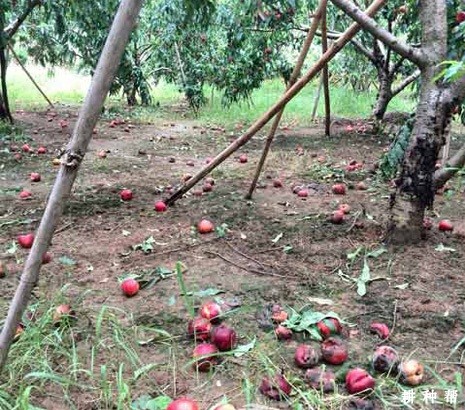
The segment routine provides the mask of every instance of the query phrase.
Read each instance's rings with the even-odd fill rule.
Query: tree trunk
[[[0,121],[8,121],[12,123],[13,119],[10,110],[7,89],[6,81],[7,63],[5,48],[0,48],[0,81],[1,85],[0,94]]]
[[[379,88],[375,105],[372,112],[372,116],[377,120],[381,121],[384,117],[387,110],[388,105],[391,100],[393,96],[391,92],[392,83],[392,79],[384,71],[381,67],[377,70],[381,71],[378,74],[379,84]]]

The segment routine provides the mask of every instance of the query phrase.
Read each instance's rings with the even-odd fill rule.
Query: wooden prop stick
[[[238,149],[245,144],[275,116],[295,95],[299,93],[306,84],[313,79],[332,58],[354,37],[362,27],[357,23],[353,23],[312,67],[266,112],[253,124],[249,127],[243,135],[237,139],[220,153],[205,167],[190,179],[170,197],[164,201],[168,205],[172,204],[190,190],[193,186],[225,160]],[[383,6],[386,0],[375,0],[365,12],[365,14],[371,17]]]
[[[319,24],[322,16],[327,6],[327,0],[321,0],[313,18],[312,23],[308,32],[301,51],[286,88],[287,91],[297,80],[301,72],[302,67],[317,30]],[[280,123],[285,107],[284,105],[274,119],[273,123],[267,137],[263,151],[252,182],[248,192],[245,198],[247,199],[251,199],[269,151],[277,129]]]
[[[0,372],[3,370],[11,343],[20,320],[27,306],[33,288],[38,280],[40,267],[42,262],[42,255],[46,252],[60,218],[65,203],[70,193],[80,165],[92,137],[92,133],[101,112],[102,107],[118,68],[125,48],[142,6],[143,0],[122,0],[120,4],[97,66],[88,93],[84,102],[61,165],[57,178],[53,187],[31,250],[25,264],[19,284],[9,308],[8,314],[0,336]]]
[[[29,72],[26,68],[22,63],[19,58],[10,44],[7,45],[9,49],[16,61],[20,66],[33,84],[50,106],[51,108],[55,108],[52,102],[51,101],[43,91]]]
[[[329,73],[328,64],[325,65],[322,71],[322,78],[324,89],[325,113],[325,134],[328,138],[330,135],[331,114],[330,103],[329,80]],[[322,50],[322,54],[326,53],[328,48],[327,29],[327,15],[325,8],[321,20],[321,28]]]

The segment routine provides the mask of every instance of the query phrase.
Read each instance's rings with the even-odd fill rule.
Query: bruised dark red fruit
[[[280,305],[276,304],[272,306],[272,320],[277,323],[281,323],[288,319],[288,315],[287,313]]]
[[[217,347],[211,343],[201,343],[194,348],[193,355],[194,360],[195,358],[194,366],[197,370],[202,372],[206,372],[210,370],[212,366],[216,365],[218,363],[218,359],[216,355],[218,351]]]
[[[389,372],[397,367],[399,363],[399,356],[396,350],[389,346],[382,345],[377,347],[373,355],[372,361],[372,365],[374,370],[381,373],[385,373]]]
[[[314,368],[312,369],[308,369],[305,374],[305,380],[308,385],[312,388],[317,390],[321,390],[325,393],[333,392],[335,387],[336,381],[336,377],[334,373],[330,370],[322,370],[322,368]]]
[[[342,330],[342,327],[338,319],[330,317],[328,318],[323,319],[317,323],[317,327],[322,337],[325,339],[333,335],[340,334]]]
[[[337,195],[345,195],[346,191],[346,187],[344,184],[340,183],[336,184],[335,183],[332,187],[332,192]]]
[[[70,321],[75,320],[77,319],[76,315],[74,311],[69,304],[64,304],[57,306],[53,314],[53,322],[56,326],[66,321],[69,323]]]
[[[387,325],[383,323],[379,323],[375,322],[370,325],[370,330],[371,332],[376,334],[382,339],[386,339],[389,337],[390,331]]]
[[[294,360],[296,365],[301,368],[308,368],[313,367],[317,365],[319,360],[319,354],[312,346],[304,344],[300,344],[296,349],[294,356]]]
[[[373,389],[375,385],[375,379],[365,370],[360,368],[356,368],[349,371],[346,376],[345,382],[347,391],[351,394],[355,394],[366,390]]]
[[[264,377],[259,387],[259,391],[266,396],[272,399],[277,400],[281,400],[284,396],[289,396],[292,390],[291,386],[282,373],[276,373],[273,378],[268,377]]]
[[[371,400],[355,397],[353,397],[349,402],[347,409],[348,410],[375,410],[375,406]]]
[[[332,338],[332,337],[323,341],[321,345],[321,349],[323,360],[329,364],[338,365],[343,363],[347,360],[348,356],[347,346],[345,345],[343,341],[337,338]]]
[[[199,405],[193,400],[185,397],[181,397],[173,401],[167,406],[166,410],[199,410]]]
[[[431,218],[427,217],[425,217],[423,221],[423,225],[424,229],[430,230],[432,228],[433,224],[433,222]]]
[[[188,322],[188,334],[193,338],[199,340],[204,341],[209,339],[212,326],[209,320],[202,317],[197,317]]]
[[[237,339],[236,333],[233,329],[226,325],[220,325],[212,330],[211,335],[211,342],[216,345],[217,348],[221,351],[226,351],[230,350],[235,346]]]
[[[445,220],[441,220],[438,225],[438,229],[441,231],[451,231],[453,230],[453,226],[450,220],[444,219]]]
[[[344,221],[344,212],[341,210],[337,210],[333,212],[330,218],[330,221],[334,224],[342,224]]]
[[[284,326],[280,325],[278,325],[275,330],[275,333],[278,339],[281,340],[287,340],[291,338],[292,336],[292,330]]]
[[[208,301],[203,303],[199,310],[199,312],[200,316],[211,321],[212,322],[218,322],[222,312],[221,306],[217,303],[213,301]]]

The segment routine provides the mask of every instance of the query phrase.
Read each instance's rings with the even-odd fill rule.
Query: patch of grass
[[[65,408],[76,409],[80,396],[91,397],[95,409],[128,409],[134,397],[132,391],[138,383],[154,391],[158,390],[156,384],[152,382],[149,373],[158,366],[164,366],[159,363],[144,363],[139,355],[138,340],[150,338],[161,345],[171,337],[168,333],[149,327],[135,326],[131,316],[120,309],[104,306],[98,311],[83,308],[77,299],[74,305],[78,320],[58,325],[53,317],[56,306],[65,300],[64,294],[60,292],[53,299],[34,304],[30,309],[30,313],[34,312],[33,319],[24,319],[25,329],[11,349],[7,364],[6,370],[0,379],[0,406],[2,410],[25,409],[39,409],[38,405],[43,397],[47,397],[56,404],[61,403]]]

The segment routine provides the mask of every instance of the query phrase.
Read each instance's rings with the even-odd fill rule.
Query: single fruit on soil
[[[342,224],[344,221],[344,212],[340,210],[338,210],[333,212],[330,218],[330,221],[334,224]]]
[[[200,221],[197,227],[198,232],[201,234],[205,234],[210,233],[214,231],[214,224],[210,221],[206,219],[204,219]]]
[[[427,230],[430,230],[432,228],[433,224],[433,220],[431,218],[427,217],[425,217],[423,221],[423,228]]]
[[[133,278],[128,278],[124,280],[123,280],[121,284],[121,289],[124,295],[128,297],[131,297],[137,294],[140,288],[140,286],[138,282]]]
[[[416,386],[420,384],[423,380],[424,376],[424,368],[422,364],[416,360],[411,359],[409,360],[403,361],[398,365],[398,370],[400,377],[400,382],[407,385],[412,386]]]
[[[193,400],[185,397],[181,397],[173,401],[167,406],[166,410],[200,410],[199,405]]]
[[[446,219],[442,220],[441,220],[438,225],[438,229],[441,231],[451,231],[453,230],[453,226],[450,220]]]
[[[214,184],[215,186],[215,181],[212,177],[208,177],[206,178],[205,179],[205,183],[207,183],[213,186]]]
[[[389,372],[394,369],[396,369],[399,363],[399,356],[396,350],[389,346],[384,345],[376,347],[372,360],[372,365],[374,370],[381,373],[385,373]]]
[[[377,334],[381,339],[386,339],[388,338],[390,333],[389,328],[386,324],[374,322],[370,326],[370,332]]]
[[[223,324],[214,328],[211,333],[211,342],[221,351],[229,351],[235,346],[237,339],[236,333],[233,329],[226,325]]]
[[[356,184],[356,190],[366,190],[367,188],[367,186],[365,182],[361,181]]]
[[[31,234],[19,235],[18,235],[17,239],[18,243],[22,248],[29,249],[32,247],[34,239],[34,234],[30,233]]]
[[[297,193],[298,197],[299,197],[303,198],[308,197],[309,193],[307,189],[300,189]]]
[[[331,337],[327,339],[322,342],[321,347],[322,356],[323,360],[330,364],[337,365],[344,363],[347,360],[348,356],[347,346],[340,339]]]
[[[317,365],[319,360],[319,354],[312,346],[304,344],[300,344],[296,349],[294,356],[294,361],[297,366],[301,368],[308,368],[313,367]]]
[[[332,187],[332,192],[337,195],[345,195],[346,193],[346,187],[344,184],[338,183],[340,184],[334,184]]]
[[[41,179],[41,177],[39,173],[34,172],[30,174],[30,180],[33,182],[39,182]]]
[[[292,388],[291,386],[282,373],[276,373],[273,378],[267,377],[263,378],[259,387],[259,391],[264,395],[272,399],[277,400],[281,400],[284,396],[288,396],[291,394]]]
[[[214,323],[215,322],[219,322],[220,317],[222,313],[222,311],[221,306],[217,303],[213,301],[208,301],[203,303],[199,310],[199,312],[200,316]]]
[[[292,330],[284,326],[279,324],[275,329],[275,333],[276,337],[280,340],[287,340],[292,338]]]
[[[51,254],[49,252],[45,252],[42,257],[42,264],[47,264],[51,262],[53,258]]]
[[[344,213],[345,214],[349,214],[351,210],[351,209],[350,205],[343,203],[345,204],[340,204],[338,210]]]
[[[47,151],[46,147],[42,146],[40,146],[37,150],[37,154],[43,154],[47,153]]]
[[[31,192],[27,190],[24,190],[20,192],[19,197],[21,199],[29,199],[32,195],[32,193]]]
[[[321,335],[324,339],[326,339],[333,335],[340,334],[342,331],[342,326],[339,321],[339,320],[335,318],[330,317],[328,318],[323,319],[317,323],[317,327]]]
[[[99,158],[103,159],[107,157],[107,155],[106,151],[102,150],[100,150],[97,155],[98,155]]]
[[[281,180],[279,179],[275,179],[273,182],[273,187],[278,188],[282,188],[283,184]]]
[[[314,368],[312,369],[308,369],[305,374],[305,380],[311,388],[318,390],[323,390],[324,393],[328,393],[334,391],[336,383],[336,378],[335,374],[331,370],[327,370],[323,371],[322,368]]]
[[[202,317],[196,317],[188,322],[188,332],[189,336],[197,340],[205,341],[209,339],[212,326],[209,320]]]
[[[406,5],[402,5],[398,8],[398,12],[402,14],[404,14],[408,12],[408,9]]]
[[[203,190],[199,189],[196,189],[192,191],[192,194],[195,196],[202,196],[203,194]]]
[[[14,158],[16,159],[14,160],[20,161],[22,159],[22,155],[19,153],[15,153]]]
[[[360,368],[356,368],[349,371],[346,376],[345,381],[347,391],[351,394],[355,394],[369,389],[373,389],[375,385],[375,379],[365,370]]]
[[[239,157],[239,162],[242,163],[247,163],[248,160],[247,155],[243,154],[242,153]]]
[[[74,311],[72,310],[71,305],[67,304],[62,304],[58,306],[57,306],[53,314],[53,320],[54,324],[58,324],[64,320],[76,319],[76,316]]]
[[[57,166],[61,165],[61,160],[59,158],[55,158],[52,160],[52,164],[55,166]]]
[[[213,186],[211,184],[207,183],[205,183],[202,188],[202,191],[205,192],[211,192],[213,190]]]
[[[168,209],[167,208],[166,204],[162,201],[159,201],[155,203],[154,208],[156,212],[164,212]]]
[[[30,144],[23,144],[21,148],[23,152],[30,152],[31,150],[31,149],[29,145]]]
[[[120,198],[124,201],[129,201],[133,199],[133,194],[131,190],[127,189],[123,189],[120,193]]]
[[[281,323],[288,319],[288,314],[285,310],[280,307],[282,306],[275,304],[272,308],[272,320],[277,323]]]
[[[206,372],[210,370],[212,366],[216,365],[218,363],[218,359],[215,355],[218,353],[218,349],[214,344],[210,343],[201,343],[195,347],[193,353],[193,358],[197,360],[194,362],[194,366],[197,370],[202,372]]]

